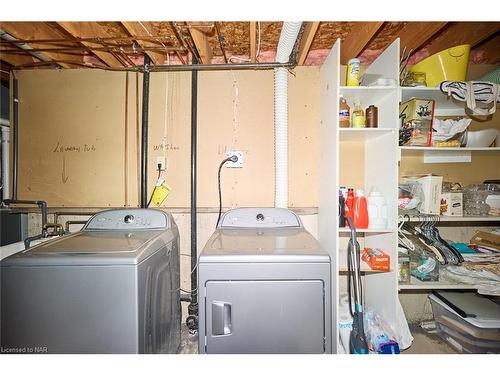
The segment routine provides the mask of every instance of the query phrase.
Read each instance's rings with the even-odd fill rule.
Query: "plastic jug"
[[[354,226],[358,229],[364,229],[368,228],[369,220],[367,202],[366,198],[362,190],[356,190],[356,196],[354,201],[353,214],[353,220]]]
[[[344,214],[345,218],[350,217],[353,221],[354,219],[353,213],[354,209],[354,202],[355,200],[354,191],[352,188],[348,188],[347,196],[345,202],[345,212]]]
[[[369,229],[386,229],[388,224],[387,213],[387,204],[385,199],[383,195],[375,188],[373,188],[370,193],[367,199],[368,208],[369,224]]]

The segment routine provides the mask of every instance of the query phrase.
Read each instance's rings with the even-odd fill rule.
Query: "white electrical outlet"
[[[226,153],[226,157],[230,157],[234,155],[236,155],[238,158],[237,162],[226,161],[225,166],[227,168],[242,168],[243,166],[244,159],[243,156],[243,151],[232,150],[227,152]]]
[[[166,157],[157,157],[156,166],[161,165],[160,171],[164,171],[166,170]]]

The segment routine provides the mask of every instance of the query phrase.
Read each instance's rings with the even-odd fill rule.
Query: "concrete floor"
[[[411,347],[401,353],[404,354],[457,354],[457,351],[455,350],[443,340],[435,334],[429,333],[420,327],[415,325],[410,327],[414,340]],[[197,335],[191,335],[188,330],[185,324],[182,324],[181,335],[181,342],[179,354],[197,354],[198,352],[197,342],[198,338]]]
[[[414,338],[412,345],[406,350],[401,354],[457,354],[458,352],[445,341],[435,334],[429,333],[423,329],[419,326],[410,326],[410,329]]]

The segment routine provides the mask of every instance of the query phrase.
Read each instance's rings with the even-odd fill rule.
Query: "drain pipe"
[[[190,303],[188,306],[188,316],[186,320],[186,324],[190,331],[193,332],[198,330],[198,304],[197,281],[197,271],[196,269],[198,261],[197,250],[197,166],[197,110],[198,78],[198,71],[193,69],[191,84],[191,208],[190,212],[191,220],[191,277],[191,290]],[[197,64],[197,59],[193,56],[193,64]]]
[[[9,171],[10,165],[10,121],[5,119],[0,119],[1,133],[2,159],[1,169],[2,179],[1,183],[2,185],[2,199],[8,199],[10,195],[9,185],[10,183],[10,175]]]
[[[147,196],[147,176],[148,154],[148,125],[149,103],[149,93],[150,71],[149,72],[150,58],[146,53],[144,56],[143,91],[142,104],[142,121],[141,144],[141,208],[147,208],[148,197]]]
[[[282,66],[274,70],[274,110],[275,132],[275,207],[280,208],[288,208],[288,70]],[[301,28],[302,22],[284,22],[278,44],[276,58],[276,63],[284,63],[288,62]]]
[[[17,78],[13,78],[13,118],[12,131],[13,143],[12,147],[13,155],[13,171],[12,194],[12,200],[17,200],[17,195],[18,173],[18,112],[18,106],[19,102],[18,95],[18,82]]]

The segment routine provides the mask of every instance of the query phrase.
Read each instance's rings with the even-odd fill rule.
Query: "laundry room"
[[[183,21],[19,21],[0,21],[1,107],[1,137],[0,354],[13,354],[442,354],[500,354],[500,167],[500,24],[497,20],[445,21],[292,21],[195,21],[187,15]]]

